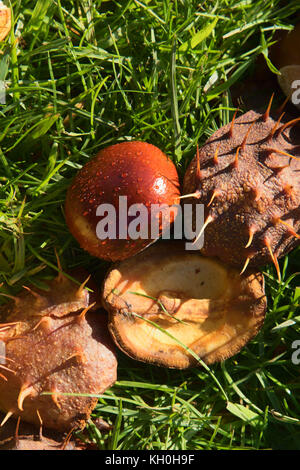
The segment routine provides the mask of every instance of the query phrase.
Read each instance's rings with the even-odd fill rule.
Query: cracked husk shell
[[[253,271],[241,276],[238,271],[222,264],[214,259],[204,257],[197,252],[186,252],[183,243],[173,243],[159,243],[130,259],[115,265],[109,273],[104,283],[103,294],[103,303],[109,314],[109,329],[118,347],[134,359],[162,366],[181,369],[199,365],[198,357],[208,364],[226,359],[237,353],[249,340],[255,336],[263,324],[266,306],[263,277],[261,273]]]

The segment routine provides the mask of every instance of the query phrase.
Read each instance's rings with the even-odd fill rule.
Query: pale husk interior
[[[239,351],[258,331],[263,321],[266,303],[263,288],[262,275],[255,273],[241,277],[237,271],[224,266],[212,259],[203,257],[198,253],[188,253],[181,249],[171,249],[172,245],[162,244],[151,248],[111,270],[105,282],[103,291],[104,303],[110,314],[109,328],[116,342],[123,351],[136,359],[169,367],[184,368],[196,364],[197,360],[189,349],[208,363],[227,358]]]

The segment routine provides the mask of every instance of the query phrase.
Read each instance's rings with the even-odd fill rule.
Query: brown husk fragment
[[[84,450],[78,447],[72,442],[68,443],[64,449],[63,447],[63,443],[48,438],[36,439],[35,436],[20,436],[17,440],[13,437],[2,444],[0,444],[0,450],[11,450],[30,451],[55,450],[53,451],[62,450]]]
[[[5,356],[1,358],[0,369],[0,409],[9,415],[20,416],[24,421],[60,431],[65,431],[84,426],[97,402],[97,396],[78,396],[82,394],[100,395],[115,382],[117,365],[112,342],[107,331],[106,316],[100,311],[91,312],[94,298],[84,286],[80,287],[65,277],[60,276],[50,283],[48,291],[24,291],[12,302],[2,307],[2,318],[5,318],[5,323],[0,324],[0,339],[5,345]]]
[[[188,194],[196,192],[198,197],[184,199],[185,203],[204,204],[206,221],[209,216],[211,221],[205,229],[203,253],[208,256],[216,256],[225,262],[241,268],[249,261],[249,266],[260,266],[273,261],[276,264],[278,258],[289,252],[299,244],[300,212],[299,206],[300,198],[300,183],[299,179],[300,161],[300,141],[299,122],[277,113],[271,116],[267,113],[261,114],[252,110],[238,117],[234,121],[215,132],[199,151],[199,164],[197,155],[192,161],[185,175],[183,193]]]
[[[252,271],[247,275],[240,276],[236,270],[221,264],[215,260],[204,257],[197,252],[186,252],[182,243],[159,243],[130,259],[115,265],[108,274],[103,286],[103,303],[109,314],[109,329],[117,345],[128,355],[134,359],[162,366],[181,369],[199,365],[199,361],[188,351],[186,346],[208,364],[226,359],[237,353],[249,340],[255,336],[263,324],[266,306],[263,277],[261,273]]]
[[[89,445],[80,440],[66,434],[63,434],[53,430],[39,429],[34,425],[12,419],[7,422],[5,426],[0,427],[0,450],[82,450],[89,449]],[[4,415],[0,412],[0,421],[4,420]]]

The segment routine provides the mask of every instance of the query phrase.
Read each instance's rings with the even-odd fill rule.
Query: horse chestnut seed
[[[136,254],[158,238],[154,237],[150,226],[153,220],[152,206],[156,205],[167,208],[174,206],[166,218],[160,211],[155,217],[159,217],[158,236],[174,221],[180,194],[179,180],[176,168],[172,161],[157,147],[149,143],[138,141],[131,141],[113,145],[103,149],[78,172],[67,192],[65,211],[66,221],[71,232],[82,248],[95,257],[113,261],[125,259]],[[112,230],[112,234],[106,236],[99,236],[99,224],[102,219],[102,233],[106,223]],[[146,210],[146,221],[142,231],[139,227],[138,219],[141,214],[145,215]],[[131,236],[127,229],[132,221],[135,225],[137,236]]]

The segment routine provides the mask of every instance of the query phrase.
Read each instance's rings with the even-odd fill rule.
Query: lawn
[[[92,257],[81,249],[69,232],[64,217],[64,203],[67,189],[76,172],[101,148],[125,140],[143,140],[158,146],[176,163],[181,178],[195,153],[197,144],[202,145],[214,131],[231,120],[236,108],[237,90],[254,77],[258,67],[265,68],[275,84],[277,71],[267,54],[279,31],[291,30],[300,18],[299,0],[221,0],[217,1],[159,0],[92,1],[88,0],[12,0],[14,26],[9,37],[0,46],[0,80],[6,83],[6,103],[0,105],[0,281],[2,294],[15,295],[24,286],[41,287],[57,273],[56,250],[65,271],[82,266],[95,276],[100,286],[110,264]],[[137,450],[264,449],[300,449],[300,365],[292,363],[293,341],[300,340],[298,272],[300,268],[300,253],[297,249],[280,261],[282,280],[278,282],[275,268],[271,265],[264,268],[268,305],[266,320],[260,333],[238,354],[222,363],[183,371],[164,369],[137,362],[118,352],[118,381],[101,397],[84,434],[77,434],[83,439],[89,439],[101,449]],[[114,426],[109,432],[101,433],[94,423],[100,417]],[[276,88],[275,101],[280,104],[284,98]],[[263,103],[267,106],[272,90],[268,88]],[[245,99],[238,102],[243,112],[248,110]]]

